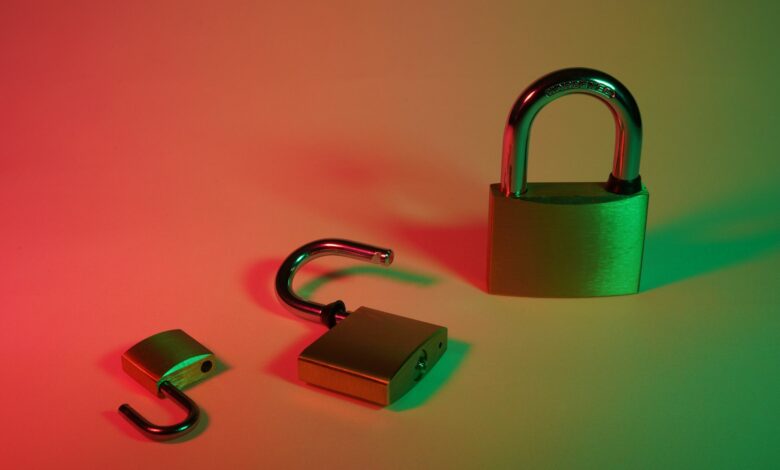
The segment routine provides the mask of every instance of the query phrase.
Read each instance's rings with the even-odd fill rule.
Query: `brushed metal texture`
[[[528,183],[526,192],[520,197],[505,197],[498,183],[490,186],[488,257],[488,291],[494,294],[535,297],[586,297],[630,294],[638,292],[641,270],[649,195],[645,187],[638,193],[627,196],[607,192],[603,183],[592,182],[588,183]]]
[[[200,380],[213,370],[214,356],[211,351],[180,329],[173,329],[156,334],[141,341],[126,351],[122,356],[122,367],[129,375],[154,394],[162,397],[159,387],[162,382],[167,381],[177,388],[180,389]]]
[[[440,326],[364,307],[360,307],[319,338],[302,352],[298,359],[299,378],[305,382],[382,405],[388,405],[409,391],[439,359],[447,348],[447,328]]]

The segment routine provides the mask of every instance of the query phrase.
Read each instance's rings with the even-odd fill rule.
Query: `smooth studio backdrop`
[[[503,2],[2,2],[0,13],[0,353],[2,359],[0,454],[3,468],[751,468],[778,466],[780,327],[780,206],[778,124],[778,7],[776,2]],[[502,134],[507,114],[520,90],[545,73],[571,65],[601,69],[620,79],[638,100],[645,128],[641,175],[651,194],[642,293],[626,297],[569,300],[496,297],[484,293],[488,187],[499,180]],[[448,326],[452,344],[444,360],[404,399],[385,410],[299,383],[294,359],[324,328],[290,315],[275,299],[271,281],[282,258],[304,242],[332,235],[394,248],[397,262],[388,270],[336,258],[319,260],[302,271],[296,287],[316,301],[344,300],[351,309],[363,305]],[[152,333],[181,327],[214,351],[221,361],[217,375],[186,390],[205,412],[199,431],[180,441],[161,444],[146,440],[115,411],[127,401],[151,419],[167,422],[181,417],[179,408],[150,394],[120,370],[120,353]],[[544,108],[533,127],[529,172],[538,181],[606,180],[611,165],[614,129],[609,110],[591,97],[570,96]]]

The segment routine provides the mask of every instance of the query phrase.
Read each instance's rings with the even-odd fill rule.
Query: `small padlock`
[[[488,292],[494,294],[540,297],[585,297],[630,294],[638,292],[640,280],[649,195],[639,176],[640,153],[642,138],[641,119],[638,107],[630,92],[616,79],[602,72],[584,68],[572,68],[554,72],[537,80],[520,95],[510,112],[504,135],[501,183],[490,186],[488,261]],[[616,125],[616,143],[613,167],[607,183],[526,183],[528,141],[532,122],[539,111],[551,101],[573,92],[591,95],[603,101],[611,109]]]
[[[387,266],[393,262],[393,251],[346,240],[326,239],[309,243],[294,251],[283,263],[278,271],[275,284],[277,294],[281,302],[305,318],[324,323],[330,330],[301,352],[298,358],[298,377],[305,382],[381,405],[388,405],[405,394],[436,364],[447,348],[447,328],[440,326],[364,307],[349,313],[341,300],[323,305],[302,299],[292,291],[293,276],[303,264],[315,258],[326,255],[339,255]]]
[[[122,356],[122,364],[123,370],[151,392],[161,397],[168,396],[188,412],[187,417],[181,422],[171,425],[159,425],[149,422],[128,404],[121,405],[118,410],[150,438],[160,440],[178,437],[194,429],[200,414],[198,406],[179,389],[185,387],[204,378],[214,368],[214,354],[182,330],[176,329],[159,333],[141,341],[126,351]]]

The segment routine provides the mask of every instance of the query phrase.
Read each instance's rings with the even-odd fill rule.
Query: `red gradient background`
[[[0,454],[3,468],[573,468],[692,468],[772,466],[778,462],[778,277],[780,238],[777,143],[778,6],[768,1],[715,6],[702,2],[607,2],[587,6],[579,2],[433,2],[355,3],[304,2],[2,2],[0,15],[0,356],[5,358],[0,393]],[[540,75],[566,66],[588,66],[610,72],[633,90],[645,122],[642,174],[651,194],[643,293],[608,299],[545,300],[487,296],[483,291],[488,186],[499,179],[502,126],[517,93]],[[282,258],[302,243],[331,235],[394,248],[394,275],[356,269],[334,279],[320,277],[355,262],[324,259],[301,274],[301,282],[319,282],[313,299],[368,306],[448,326],[453,343],[446,360],[397,406],[381,409],[299,383],[294,359],[323,329],[292,316],[275,300],[271,280]],[[216,352],[222,371],[187,391],[205,411],[200,428],[189,437],[166,445],[146,440],[115,412],[119,403],[130,402],[152,420],[176,420],[179,409],[152,396],[121,371],[119,357],[129,346],[153,333],[180,327]],[[613,142],[611,116],[596,100],[573,96],[549,106],[534,125],[530,172],[535,180],[602,180],[608,175]]]

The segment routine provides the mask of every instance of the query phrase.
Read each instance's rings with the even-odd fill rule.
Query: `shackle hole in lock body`
[[[519,197],[527,191],[527,174],[528,152],[531,127],[536,116],[547,104],[569,94],[584,94],[597,98],[607,106],[613,115],[615,126],[615,147],[612,170],[606,185],[607,190],[614,193],[628,195],[641,191],[642,187],[639,171],[642,137],[641,118],[637,104],[628,89],[612,76],[596,70],[583,68],[570,68],[551,73],[534,82],[520,94],[509,114],[504,133],[502,153],[502,166],[500,190],[507,197]]]

